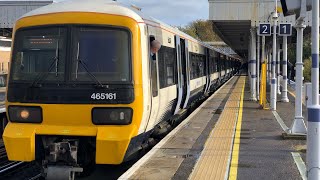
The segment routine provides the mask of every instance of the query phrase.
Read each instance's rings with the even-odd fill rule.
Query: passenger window
[[[177,83],[177,78],[176,55],[176,50],[177,49],[164,46],[162,46],[158,53],[159,71],[160,84],[160,88],[163,88],[171,86]]]

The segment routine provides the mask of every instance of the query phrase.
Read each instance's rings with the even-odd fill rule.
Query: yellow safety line
[[[295,99],[296,97],[296,95],[292,92],[289,90],[288,91]]]
[[[238,119],[236,129],[235,137],[234,141],[232,154],[232,158],[230,166],[229,176],[229,180],[235,180],[237,179],[238,165],[239,156],[240,148],[239,150],[240,144],[240,138],[242,121],[243,109],[244,90],[245,88],[245,79],[242,91],[242,95],[241,95],[239,108]]]

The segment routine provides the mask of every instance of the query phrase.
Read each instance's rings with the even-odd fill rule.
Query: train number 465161
[[[98,100],[116,100],[116,95],[117,97],[116,93],[94,93],[91,95],[91,99]]]

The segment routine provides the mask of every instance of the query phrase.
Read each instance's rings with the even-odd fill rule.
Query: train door
[[[180,106],[181,109],[183,109],[187,106],[190,95],[190,69],[189,58],[188,41],[185,40],[180,38],[181,56],[179,57],[181,57],[182,79],[182,92],[183,90],[182,100]]]
[[[209,49],[207,48],[205,48],[205,56],[206,54],[205,64],[206,70],[205,68],[206,78],[206,82],[205,93],[208,92],[208,91],[210,87],[210,81],[211,83],[210,79],[210,75],[209,66],[210,65],[209,60]]]
[[[178,82],[177,87],[177,100],[176,107],[174,113],[175,114],[177,114],[180,109],[181,104],[183,95],[183,80],[181,60],[181,40],[179,36],[175,36],[175,43],[177,59],[177,70],[178,74],[177,78]]]
[[[155,53],[152,57],[151,55],[150,48],[150,44],[155,38],[155,37],[151,35],[149,38],[149,45],[148,49],[149,49],[148,55],[150,56],[149,59],[149,74],[150,78],[151,96],[151,110],[147,129],[151,128],[148,126],[153,126],[156,122],[159,109],[159,86],[158,67],[158,55],[156,54]]]

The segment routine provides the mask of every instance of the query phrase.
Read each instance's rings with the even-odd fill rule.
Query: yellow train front
[[[48,177],[55,179],[64,178],[71,175],[75,172],[90,169],[95,164],[119,164],[135,156],[137,152],[155,144],[154,138],[162,137],[177,124],[176,120],[184,115],[199,100],[208,95],[235,73],[239,63],[232,57],[224,54],[171,27],[145,15],[137,9],[125,6],[113,1],[101,0],[69,0],[42,7],[25,15],[17,21],[15,27],[6,100],[7,114],[10,121],[4,131],[3,138],[9,159],[15,161],[32,161],[37,160],[42,163]],[[155,38],[163,45],[157,56],[150,57],[150,42]]]

